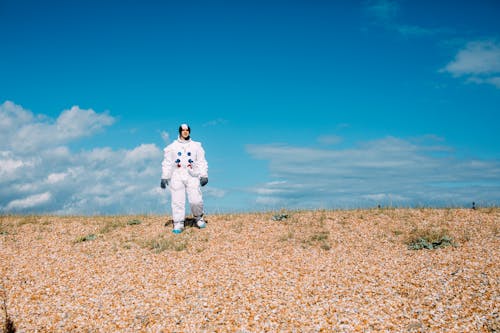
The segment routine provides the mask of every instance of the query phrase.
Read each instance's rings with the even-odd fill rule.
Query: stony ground
[[[19,332],[496,332],[500,329],[500,304],[500,208],[477,209],[384,209],[337,211],[300,211],[208,216],[208,228],[201,230],[189,227],[182,235],[173,235],[166,216],[57,217],[49,216],[0,216],[0,268],[1,324],[11,321]]]

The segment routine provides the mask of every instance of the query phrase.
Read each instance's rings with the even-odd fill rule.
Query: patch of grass
[[[138,225],[142,223],[142,221],[137,219],[133,219],[128,221],[127,220],[127,225]]]
[[[319,245],[321,249],[326,250],[330,250],[331,247],[329,243],[328,244],[329,232],[327,231],[322,230],[314,233],[308,237],[303,241],[303,243],[310,246],[314,246]]]
[[[400,230],[393,230],[393,235],[396,236],[402,235],[404,233]]]
[[[453,242],[453,238],[449,235],[447,230],[442,228],[437,228],[427,227],[429,228],[420,229],[416,228],[411,231],[409,236],[406,242],[406,244],[410,250],[431,249],[441,248],[449,246],[455,246],[457,245]]]
[[[152,250],[156,253],[160,253],[164,251],[183,251],[188,249],[189,241],[194,239],[196,243],[197,237],[192,228],[187,228],[180,234],[166,234],[162,233],[152,239],[140,241],[141,246]],[[201,237],[200,241],[209,241],[205,234],[205,238]]]
[[[110,232],[121,227],[125,227],[125,223],[121,221],[115,220],[111,220],[113,221],[106,221],[104,225],[99,229],[99,233],[101,234],[105,234]]]
[[[97,237],[95,234],[87,234],[89,235],[79,237],[73,242],[76,243],[80,243],[90,241],[92,241],[98,238]]]
[[[331,249],[331,247],[329,243],[322,243],[320,246],[320,248],[327,251]]]
[[[327,231],[321,231],[317,233],[316,233],[309,237],[309,241],[314,242],[319,242],[324,241],[328,239],[329,232]]]
[[[0,222],[0,235],[7,235],[10,233],[7,230],[7,228],[2,222],[1,220]]]
[[[156,253],[160,253],[167,250],[180,251],[186,250],[188,243],[186,239],[179,237],[173,237],[169,238],[159,238],[151,240],[147,242],[147,247],[152,250]]]
[[[28,224],[37,224],[39,223],[39,219],[37,216],[31,215],[27,215],[29,216],[23,216],[21,220],[19,222],[18,220],[17,226],[22,226]]]

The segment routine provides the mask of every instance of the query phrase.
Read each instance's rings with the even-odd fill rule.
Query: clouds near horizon
[[[500,161],[475,159],[463,160],[456,157],[452,148],[442,145],[441,141],[429,136],[420,138],[406,139],[391,137],[360,143],[355,147],[347,149],[321,149],[272,144],[266,145],[247,145],[247,152],[254,158],[267,160],[272,181],[259,184],[253,190],[258,196],[258,201],[273,206],[299,206],[323,208],[332,207],[351,207],[385,205],[400,205],[404,206],[425,205],[441,205],[445,206],[466,205],[474,201],[486,204],[495,204],[494,198],[500,197],[500,186],[496,182],[500,176]]]
[[[37,115],[12,102],[8,101],[0,105],[0,126],[2,130],[0,136],[0,212],[45,212],[65,214],[87,214],[141,212],[158,211],[161,206],[165,204],[166,198],[159,195],[153,180],[157,180],[159,164],[162,156],[160,148],[153,144],[142,144],[130,150],[124,149],[115,150],[107,146],[73,152],[65,144],[91,136],[103,130],[114,123],[115,119],[107,113],[98,113],[91,109],[83,110],[76,106],[63,111],[55,120],[43,115]]]
[[[248,192],[256,210],[280,207],[311,208],[354,207],[381,205],[463,205],[473,201],[484,204],[497,204],[494,199],[500,197],[500,162],[496,160],[460,159],[455,156],[454,149],[443,144],[443,139],[433,135],[407,139],[390,136],[376,140],[360,142],[355,147],[339,148],[335,145],[343,140],[339,135],[317,137],[324,148],[303,147],[284,144],[246,145],[246,151],[250,158],[268,161],[269,180],[238,191]],[[9,128],[9,135],[3,134],[0,149],[0,213],[19,213],[40,212],[58,214],[113,214],[156,213],[168,210],[166,194],[159,189],[158,181],[162,151],[153,143],[143,143],[131,149],[114,149],[106,146],[74,151],[64,144],[74,140],[80,140],[109,126],[115,121],[109,114],[74,107],[65,111],[55,120],[43,115],[36,115],[11,102],[5,102],[0,107],[0,119],[3,127],[16,124],[18,131]],[[219,200],[234,192],[215,186],[204,190],[208,198]],[[35,137],[44,136],[37,141],[28,140],[22,145],[15,141],[28,128],[40,130]],[[69,134],[65,126],[72,119],[80,119],[77,128],[73,123],[73,133]],[[168,133],[160,133],[165,139]]]

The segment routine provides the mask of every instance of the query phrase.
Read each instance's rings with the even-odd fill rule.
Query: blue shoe
[[[173,233],[178,234],[182,233],[182,232],[184,229],[184,222],[174,222],[174,227],[172,231]]]
[[[206,227],[206,223],[203,218],[202,216],[196,223],[198,227],[198,228],[202,229]]]

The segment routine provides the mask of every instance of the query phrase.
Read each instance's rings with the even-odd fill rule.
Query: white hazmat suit
[[[206,179],[208,183],[208,164],[205,158],[205,152],[200,142],[194,141],[188,136],[185,138],[179,133],[179,137],[164,149],[164,158],[162,162],[162,186],[164,179],[169,186],[171,194],[171,201],[172,215],[174,223],[174,232],[179,233],[184,229],[186,194],[190,205],[191,211],[199,227],[204,227],[203,215],[204,211],[202,194],[200,184],[200,180]],[[189,126],[182,124],[178,131],[188,128],[190,133]]]

